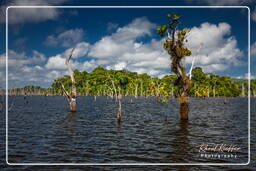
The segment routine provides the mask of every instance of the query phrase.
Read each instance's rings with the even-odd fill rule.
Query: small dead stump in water
[[[228,104],[228,101],[225,97],[224,104]]]
[[[122,121],[121,116],[122,118],[122,107],[121,103],[122,95],[118,95],[118,101],[119,105],[118,109],[116,113],[116,118],[118,123],[120,124]]]

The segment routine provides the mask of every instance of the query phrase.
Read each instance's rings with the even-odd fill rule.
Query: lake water
[[[126,97],[122,102],[123,109],[122,124],[117,124],[115,117],[115,113],[117,110],[118,104],[110,98],[104,97],[97,97],[96,102],[93,97],[78,97],[78,111],[75,113],[68,112],[68,107],[64,97],[56,96],[27,96],[25,100],[23,96],[16,96],[14,109],[8,113],[8,161],[11,163],[246,163],[248,160],[248,98],[227,98],[228,103],[224,104],[224,98],[212,98],[204,99],[190,98],[190,107],[189,120],[186,124],[179,121],[179,105],[176,99],[170,99],[170,103],[157,103],[155,98],[133,98],[133,103],[128,103],[131,97]],[[207,144],[213,146],[220,144],[239,147],[239,150],[231,152],[208,152],[199,151],[202,144]],[[251,99],[252,111],[255,112],[255,107],[256,99]],[[220,157],[207,157],[203,154],[213,155],[214,154],[223,155]],[[1,158],[5,158],[5,152],[1,150]],[[1,125],[5,120],[2,114]],[[1,135],[5,133],[4,127],[1,131]],[[255,152],[255,146],[253,146],[251,151]],[[255,116],[251,122],[255,123]],[[1,144],[5,144],[5,141],[1,140]],[[250,159],[255,161],[255,156]],[[213,166],[208,166],[209,170]],[[13,97],[10,97],[10,103]],[[255,144],[255,140],[251,143]]]

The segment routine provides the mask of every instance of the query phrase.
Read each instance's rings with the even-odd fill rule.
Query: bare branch
[[[203,43],[200,43],[200,46],[196,53],[193,57],[192,63],[191,66],[189,73],[189,77],[191,80],[192,74],[192,72],[195,61],[196,56],[198,55],[203,45]]]
[[[75,49],[74,47],[71,51],[69,56],[67,56],[66,60],[66,64],[68,68],[71,79],[72,84],[71,87],[71,96],[72,98],[74,97],[75,99],[76,95],[76,88],[74,75],[70,62],[69,62],[72,56]]]
[[[59,84],[60,84],[62,89],[64,93],[65,98],[69,101],[70,101],[70,96],[68,92],[66,90],[63,84],[58,80],[55,81]]]
[[[70,73],[72,83],[75,82],[74,76],[71,65],[70,66],[70,62],[69,62],[72,56],[75,49],[74,47],[71,51],[70,55],[68,56],[67,56],[65,64],[67,65],[69,71],[69,75]]]
[[[172,48],[174,48],[175,39],[175,35],[176,29],[175,27],[172,32]]]

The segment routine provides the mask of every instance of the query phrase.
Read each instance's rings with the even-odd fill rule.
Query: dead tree
[[[121,103],[122,95],[118,95],[118,102],[119,106],[117,111],[116,114],[116,118],[118,123],[121,123],[122,119],[121,121],[122,113],[122,108]]]
[[[13,86],[13,88],[9,91],[12,91],[12,95],[13,97],[11,102],[9,104],[11,105],[8,105],[8,112],[9,112],[13,109],[15,100],[17,93],[15,91],[15,86]]]
[[[164,43],[164,48],[170,56],[171,62],[171,69],[178,77],[176,81],[175,80],[175,85],[179,87],[179,93],[178,93],[180,104],[180,116],[181,120],[187,120],[188,118],[189,107],[188,102],[188,98],[190,90],[192,86],[192,82],[190,78],[187,76],[186,71],[186,67],[184,63],[185,57],[186,56],[190,56],[192,52],[187,48],[185,46],[184,42],[187,41],[186,38],[188,31],[185,29],[178,31],[178,25],[180,22],[181,15],[180,17],[176,14],[170,15],[172,14],[168,14],[167,16],[170,21],[168,24],[161,26],[157,29],[158,34],[162,37],[167,36]]]
[[[59,81],[57,82],[60,83],[61,87],[63,91],[63,93],[69,105],[71,113],[72,112],[76,112],[76,101],[77,95],[76,88],[76,84],[74,76],[74,73],[71,66],[70,61],[71,58],[75,49],[74,47],[71,51],[70,55],[68,56],[67,56],[65,64],[66,64],[70,75],[71,81],[71,90],[69,94],[68,90],[67,92],[63,84]]]

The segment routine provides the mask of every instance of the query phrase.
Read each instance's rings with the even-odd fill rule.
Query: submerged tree
[[[71,51],[70,55],[68,56],[67,56],[65,64],[66,64],[70,75],[71,81],[71,90],[69,94],[68,91],[67,92],[64,86],[61,82],[62,81],[57,80],[58,83],[60,83],[63,91],[63,93],[67,100],[70,108],[71,113],[72,112],[76,112],[76,99],[77,95],[76,88],[76,84],[73,70],[72,70],[70,62],[69,62],[72,56],[75,49],[74,47]]]
[[[117,86],[118,84],[117,88],[118,86],[118,109],[116,113],[116,117],[119,124],[120,124],[122,120],[121,116],[122,118],[122,99],[124,96],[126,87],[128,83],[128,78],[120,73],[117,73],[116,76],[118,78],[116,78],[118,81]]]
[[[178,15],[174,13],[173,15],[169,14],[167,14],[167,18],[169,19],[169,23],[165,25],[163,25],[157,28],[157,33],[162,37],[166,37],[164,44],[164,48],[168,53],[170,55],[171,63],[171,69],[178,77],[174,84],[179,87],[179,90],[178,94],[180,102],[180,116],[182,120],[187,120],[188,118],[189,107],[188,102],[188,97],[190,90],[192,86],[192,82],[188,76],[186,74],[185,61],[185,56],[190,56],[192,52],[187,48],[185,47],[184,42],[188,40],[186,40],[186,36],[188,32],[186,29],[178,30],[178,25],[180,21],[181,16]]]

